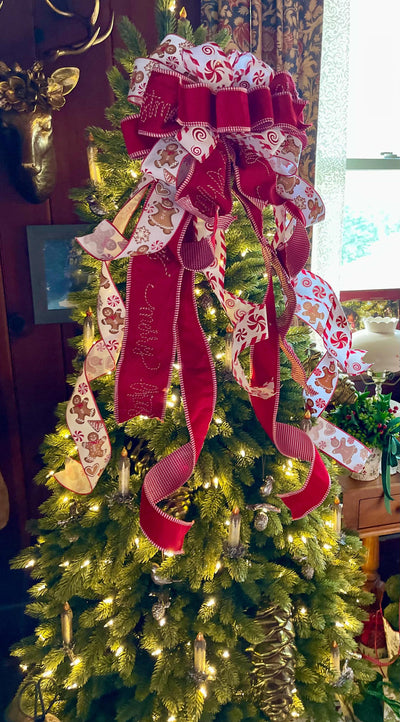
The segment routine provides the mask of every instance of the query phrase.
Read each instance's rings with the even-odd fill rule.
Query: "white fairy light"
[[[82,662],[81,658],[77,657],[76,657],[70,662],[70,666],[76,666],[78,665]]]
[[[103,603],[108,604],[112,604],[114,600],[115,599],[111,596],[103,599]]]
[[[93,504],[95,505],[90,506],[90,510],[94,512],[100,511],[99,510],[100,508],[98,504]]]
[[[226,659],[230,657],[230,654],[228,650],[224,650],[222,653],[222,657]]]
[[[244,449],[241,449],[240,451],[240,455],[243,457],[247,456],[246,455],[246,453]]]
[[[164,617],[162,617],[159,621],[159,626],[161,627],[165,626],[166,622],[166,618]]]
[[[77,683],[73,683],[72,685],[67,686],[67,688],[68,690],[75,689],[78,687]]]
[[[293,543],[293,539],[294,540],[292,535],[290,533],[287,538],[287,539],[289,543]]]
[[[216,489],[219,485],[219,479],[216,475],[213,479],[213,483]]]
[[[335,624],[336,627],[339,628],[343,628],[344,626],[344,624],[339,621],[336,621]]]
[[[117,657],[121,655],[123,653],[124,649],[123,645],[119,646],[115,652],[115,656]]]
[[[221,568],[222,566],[221,561],[217,561],[215,567],[215,572],[218,572]]]
[[[216,355],[216,359],[219,360],[222,358],[223,358],[224,354],[222,353],[217,353]]]
[[[43,678],[47,678],[51,677],[52,673],[52,671],[50,670],[46,670],[42,675]]]
[[[151,653],[153,657],[154,656],[159,656],[161,654],[162,650],[161,648],[157,648],[154,652]]]
[[[36,560],[32,558],[25,564],[25,568],[30,568],[34,566],[36,562]]]
[[[301,539],[305,545],[307,542],[307,538],[303,535],[302,534]]]
[[[300,613],[300,614],[305,615],[307,613],[307,609],[304,607],[303,607],[299,609]]]
[[[210,488],[210,482],[208,481],[204,483],[203,486],[206,489]]]
[[[65,561],[61,563],[60,562],[59,567],[65,567],[65,568],[69,566],[70,564],[70,562],[69,561]]]
[[[208,673],[213,676],[216,674],[216,670],[213,666],[209,666],[208,669]]]
[[[206,698],[207,696],[207,690],[205,686],[203,684],[199,689],[199,690],[203,696],[204,697]]]
[[[172,716],[168,717],[167,722],[176,722],[176,717],[174,715],[170,715]]]
[[[20,664],[20,669],[24,672],[26,672],[28,668],[29,667],[25,664]]]
[[[137,548],[139,547],[139,543],[140,543],[139,537],[136,537],[134,541],[135,544]]]
[[[328,544],[324,544],[323,547],[326,551],[327,551],[331,550],[332,546]]]
[[[54,470],[51,470],[46,476],[46,478],[49,478],[54,475]]]
[[[164,553],[165,557],[170,558],[175,556],[175,554],[173,550],[166,550]]]
[[[206,603],[206,606],[211,607],[215,605],[215,600],[214,598],[210,598]]]
[[[215,417],[215,423],[217,424],[221,424],[223,420],[221,420],[223,419],[219,417]]]
[[[111,619],[109,620],[104,624],[104,628],[106,628],[112,626],[113,626],[114,622],[114,621],[115,620]]]
[[[87,559],[81,564],[81,568],[85,568],[90,565],[90,561],[91,560]]]

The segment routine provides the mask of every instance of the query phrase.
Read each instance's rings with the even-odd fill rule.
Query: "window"
[[[400,21],[400,3],[396,0],[384,0],[378,5],[372,0],[325,0],[320,105],[318,135],[316,186],[327,206],[327,218],[315,232],[313,254],[313,269],[329,280],[336,291],[347,290],[400,288],[400,93],[398,48],[394,32]]]
[[[346,176],[345,181],[343,231],[340,283],[341,290],[391,288],[400,287],[400,86],[398,76],[399,63],[397,42],[390,37],[390,27],[396,28],[400,19],[400,5],[398,0],[385,0],[379,5],[366,0],[351,0],[350,7],[349,68]]]

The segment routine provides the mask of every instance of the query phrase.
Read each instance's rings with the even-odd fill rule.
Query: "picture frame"
[[[85,253],[74,240],[75,237],[85,235],[91,228],[86,224],[73,224],[69,225],[34,225],[26,227],[31,280],[34,320],[34,324],[66,323],[71,321],[70,312],[72,307],[68,300],[69,292],[78,291],[87,284],[88,276],[79,269],[80,257]]]

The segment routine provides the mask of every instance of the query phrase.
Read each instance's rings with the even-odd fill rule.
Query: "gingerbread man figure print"
[[[101,322],[104,326],[105,325],[109,326],[109,332],[112,334],[119,334],[119,327],[124,324],[124,318],[121,316],[122,312],[120,308],[115,311],[109,307],[105,307],[102,312],[104,317]]]
[[[102,447],[106,440],[106,437],[99,438],[98,433],[94,432],[90,432],[88,435],[88,441],[82,443],[82,446],[88,450],[88,456],[84,460],[89,463],[93,462],[96,458],[100,458],[104,456],[105,452]]]
[[[90,417],[94,415],[95,411],[94,408],[88,408],[88,403],[89,403],[87,398],[82,399],[82,398],[79,394],[75,394],[72,399],[72,407],[70,410],[70,414],[76,414],[76,424],[84,424],[86,417]]]
[[[343,464],[348,467],[352,460],[352,458],[356,450],[354,446],[350,446],[350,447],[346,445],[346,440],[342,438],[340,441],[335,437],[331,441],[331,446],[335,449],[336,453],[342,455]]]
[[[177,167],[178,163],[177,159],[178,151],[178,143],[170,143],[163,149],[158,150],[158,154],[160,158],[154,162],[155,166],[159,168],[167,164],[171,169]]]
[[[304,315],[308,316],[310,324],[315,324],[317,319],[324,319],[324,312],[319,311],[319,307],[318,303],[314,304],[310,301],[305,301],[303,304]]]
[[[174,205],[172,201],[167,198],[163,198],[161,202],[157,202],[155,206],[158,210],[150,216],[148,221],[150,225],[157,226],[161,228],[165,234],[170,234],[173,229],[172,216],[178,212],[178,211],[174,209]]]
[[[315,379],[315,385],[323,388],[326,392],[331,393],[333,390],[333,385],[336,375],[336,369],[335,364],[332,360],[327,368],[327,366],[322,367],[322,376]]]

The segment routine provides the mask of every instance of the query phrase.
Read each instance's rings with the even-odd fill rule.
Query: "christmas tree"
[[[203,274],[197,272],[195,290],[201,325],[209,342],[216,370],[219,395],[204,445],[188,483],[159,503],[164,513],[194,523],[185,536],[184,554],[164,554],[140,531],[139,500],[145,474],[160,460],[189,442],[178,364],[174,365],[164,421],[140,415],[118,425],[114,413],[114,373],[108,373],[91,381],[100,414],[105,422],[112,449],[111,459],[91,494],[79,496],[61,487],[56,480],[67,459],[77,459],[76,445],[65,422],[66,404],[59,404],[56,431],[45,439],[43,450],[44,467],[37,478],[50,492],[33,527],[36,542],[17,557],[13,567],[28,569],[34,581],[27,613],[38,620],[34,635],[18,643],[13,650],[27,676],[18,703],[32,715],[34,693],[41,692],[44,708],[64,720],[167,722],[271,720],[336,720],[359,695],[359,684],[374,675],[358,654],[354,637],[362,630],[363,606],[369,598],[362,590],[360,541],[354,534],[341,532],[338,487],[335,481],[321,506],[295,522],[279,495],[299,489],[307,475],[306,463],[280,455],[257,420],[244,389],[237,384],[231,372],[232,330],[225,314]],[[91,129],[102,181],[73,192],[81,218],[94,226],[103,218],[112,219],[130,196],[140,176],[140,165],[127,154],[119,125],[133,110],[127,99],[129,79],[114,66],[108,76],[117,99],[106,114],[114,130]],[[227,255],[225,287],[239,297],[261,304],[265,293],[265,266],[258,242],[242,204],[234,207],[236,219],[226,235]],[[89,347],[100,332],[89,309],[96,307],[101,263],[87,254],[80,269],[88,278],[86,289],[74,295],[74,319],[83,325],[83,335],[76,339],[76,374],[70,381],[74,386]],[[301,389],[293,380],[288,356],[281,352],[279,421],[299,426],[305,413]],[[136,56],[147,56],[143,40],[132,24],[124,19],[119,27],[127,48],[117,53],[117,60],[129,74]],[[161,38],[174,31],[196,44],[204,41],[203,28],[195,33],[183,16],[176,27],[165,2],[159,2],[157,18]],[[306,360],[311,340],[306,326],[290,328],[286,337],[302,362]],[[112,263],[112,275],[118,291],[125,300],[127,258]],[[271,209],[264,213],[264,236],[274,238],[275,221]],[[275,290],[279,314],[285,301],[277,283]],[[247,371],[250,360],[246,354],[242,364]]]

